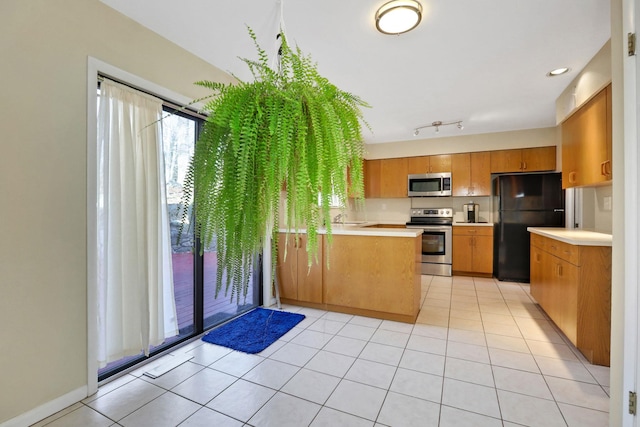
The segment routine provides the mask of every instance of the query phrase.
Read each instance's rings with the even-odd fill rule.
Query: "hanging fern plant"
[[[226,291],[232,289],[231,298],[246,296],[254,257],[262,249],[268,230],[272,230],[272,251],[276,259],[280,199],[286,191],[286,210],[283,214],[284,228],[297,232],[302,228],[306,229],[309,260],[316,259],[318,227],[326,223],[326,235],[331,238],[330,202],[332,194],[344,203],[351,195],[361,200],[363,196],[362,160],[364,147],[361,132],[362,114],[359,107],[368,106],[356,96],[340,90],[319,74],[314,63],[297,48],[293,51],[282,34],[278,71],[268,67],[268,54],[258,45],[254,31],[248,30],[258,51],[259,61],[241,59],[249,66],[255,81],[231,84],[203,81],[195,83],[210,89],[214,93],[203,109],[210,113],[196,147],[187,177],[185,202],[195,201],[195,233],[207,248],[215,238],[218,266],[216,282],[216,296],[224,284]]]

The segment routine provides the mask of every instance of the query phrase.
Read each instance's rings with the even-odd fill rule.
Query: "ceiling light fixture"
[[[422,6],[417,0],[392,0],[379,8],[375,14],[376,28],[381,32],[385,34],[398,35],[410,31],[419,25],[422,17]]]
[[[561,67],[563,68],[558,68],[551,71],[547,73],[547,76],[550,77],[561,75],[567,73],[571,69],[567,67]]]
[[[433,121],[430,125],[426,125],[418,127],[415,128],[413,134],[414,136],[418,136],[420,132],[420,129],[428,128],[430,127],[434,127],[435,129],[435,133],[439,133],[439,128],[443,126],[452,125],[457,125],[458,130],[462,130],[465,128],[464,127],[461,120],[457,121],[447,122],[438,121]]]

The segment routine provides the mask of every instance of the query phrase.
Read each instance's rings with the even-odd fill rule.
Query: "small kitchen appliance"
[[[479,222],[479,205],[472,201],[463,205],[463,209],[464,221],[468,223],[475,223]]]
[[[451,196],[451,173],[408,174],[408,197],[436,197]]]

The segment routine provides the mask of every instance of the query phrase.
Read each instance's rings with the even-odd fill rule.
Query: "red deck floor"
[[[174,287],[174,292],[176,304],[176,308],[180,330],[193,323],[193,254],[189,253],[175,253],[173,257]],[[215,294],[215,283],[217,268],[216,252],[205,252],[204,257],[204,318],[206,319],[216,314],[223,313],[235,314],[238,307],[238,303],[235,298],[231,302],[231,292],[226,296],[223,288],[216,299]],[[252,303],[253,292],[250,286],[246,301],[241,295],[239,304]]]
[[[246,300],[241,296],[239,303],[235,299],[231,302],[231,294],[225,295],[224,288],[215,298],[215,283],[217,267],[216,252],[204,252],[204,310],[205,328],[209,327],[222,322],[236,314],[241,304],[240,311],[245,311],[248,307],[243,304],[252,304],[253,298],[253,291],[250,285]],[[188,327],[193,326],[194,294],[193,269],[193,253],[173,253],[173,260],[174,292],[179,328],[182,336],[190,335],[194,329]],[[115,370],[133,360],[140,358],[140,356],[132,356],[110,363],[104,368],[99,370],[99,375]],[[166,339],[165,344],[177,341],[180,337]]]

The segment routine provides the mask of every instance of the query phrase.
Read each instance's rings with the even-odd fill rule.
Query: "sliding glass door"
[[[216,296],[215,282],[218,268],[215,240],[200,253],[200,243],[194,239],[193,227],[189,227],[193,211],[187,217],[186,223],[182,222],[184,217],[181,208],[183,193],[182,187],[198,134],[203,123],[202,119],[196,118],[186,113],[179,113],[166,109],[166,115],[163,121],[163,132],[168,203],[170,215],[174,272],[174,282],[180,332],[201,331],[217,325],[256,306],[258,301],[257,283],[253,283],[246,298],[231,301],[231,295],[225,293],[223,288]],[[261,276],[254,274],[254,279]]]
[[[201,251],[200,242],[195,239],[192,225],[193,207],[189,205],[187,215],[183,215],[182,199],[184,192],[183,183],[198,136],[203,124],[203,119],[197,115],[186,111],[177,111],[172,107],[164,107],[164,116],[161,122],[163,141],[167,203],[170,221],[174,293],[178,324],[179,334],[166,340],[160,345],[153,348],[149,356],[151,357],[200,334],[205,331],[257,306],[259,302],[260,279],[259,268],[259,256],[257,256],[248,295],[238,301],[225,293],[223,288],[216,297],[215,281],[217,272],[217,255],[213,244]],[[98,380],[101,381],[116,373],[123,371],[147,359],[144,353],[107,364],[108,365],[98,371]]]

